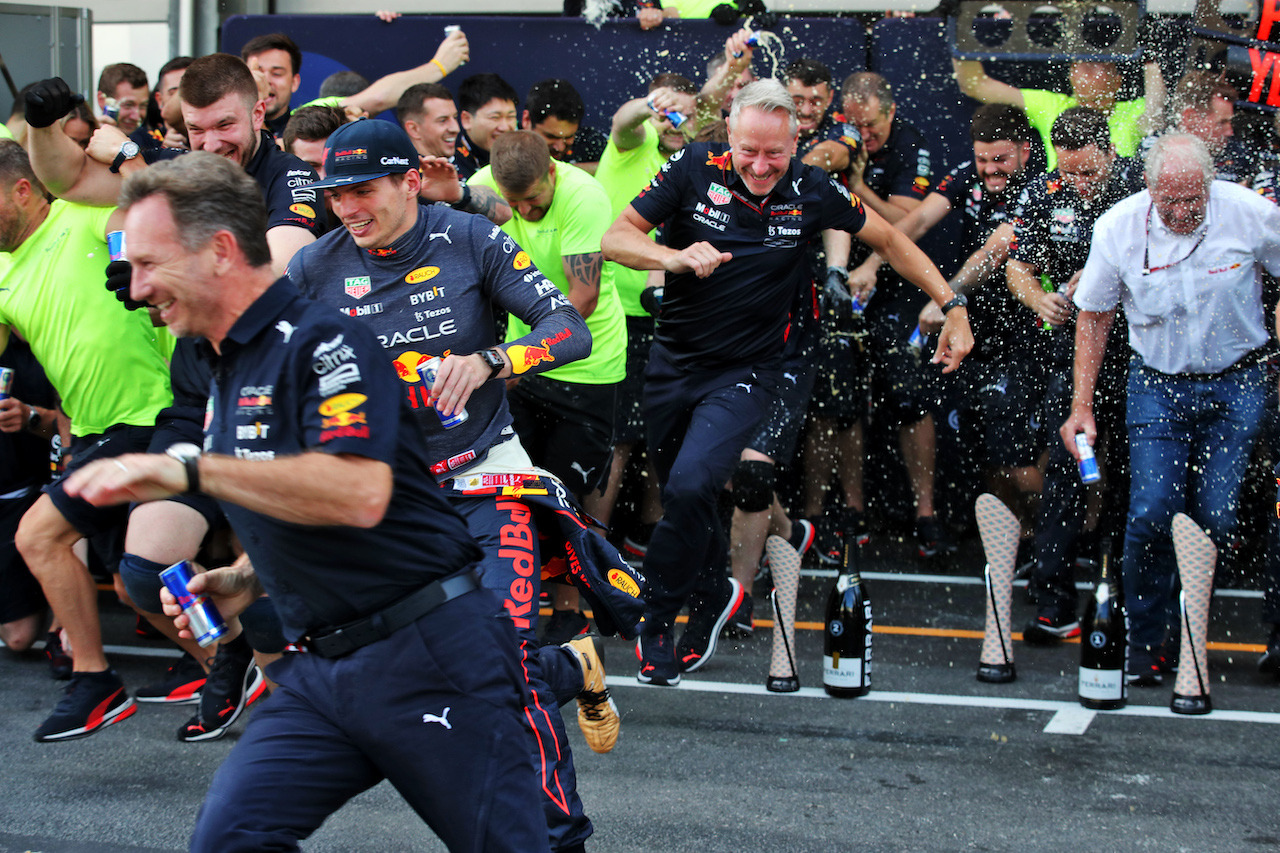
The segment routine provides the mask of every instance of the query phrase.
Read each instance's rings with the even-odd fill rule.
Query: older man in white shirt
[[[1077,328],[1072,410],[1060,433],[1073,454],[1075,433],[1084,432],[1091,444],[1096,434],[1092,412],[1095,386],[1105,343],[1118,304],[1123,304],[1133,351],[1127,391],[1132,482],[1122,575],[1131,623],[1128,681],[1143,686],[1158,685],[1169,665],[1162,653],[1176,578],[1170,529],[1173,514],[1185,510],[1221,548],[1234,528],[1239,487],[1263,419],[1266,379],[1258,357],[1268,338],[1262,298],[1261,272],[1280,274],[1280,209],[1243,187],[1214,179],[1214,164],[1202,141],[1184,133],[1161,137],[1148,153],[1145,190],[1123,200],[1097,221],[1089,258],[1073,298],[1080,311]]]

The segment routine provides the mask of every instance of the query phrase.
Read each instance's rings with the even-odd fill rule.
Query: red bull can
[[[11,368],[0,368],[0,400],[9,399],[11,395],[11,391],[14,378],[14,370]]]
[[[1079,454],[1079,468],[1082,483],[1087,484],[1099,481],[1101,477],[1099,467],[1093,449],[1084,433],[1077,433],[1074,438],[1075,444]]]
[[[193,564],[187,559],[174,564],[160,573],[160,577],[165,586],[175,597],[190,621],[189,629],[201,647],[205,647],[215,642],[227,632],[227,626],[216,607],[206,596],[194,594],[188,590],[187,584],[196,574]]]
[[[671,123],[674,128],[678,128],[687,120],[687,116],[675,109],[668,109],[661,112]],[[653,98],[649,98],[646,103],[650,109],[656,111]]]
[[[434,386],[442,360],[439,356],[432,358],[418,366],[419,373],[429,390]],[[455,414],[446,416],[436,407],[436,411],[444,428],[451,429],[468,421],[469,415],[465,408]]]
[[[127,260],[126,249],[125,232],[121,230],[109,232],[107,235],[107,242],[110,261]]]

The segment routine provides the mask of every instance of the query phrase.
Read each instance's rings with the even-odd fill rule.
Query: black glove
[[[25,121],[33,127],[40,128],[48,127],[71,112],[76,105],[84,101],[83,95],[71,91],[67,83],[61,78],[55,77],[38,82],[25,94]]]
[[[718,24],[726,26],[732,25],[738,20],[739,14],[738,9],[730,3],[721,3],[713,8],[708,16]]]
[[[126,260],[116,260],[111,262],[106,269],[107,278],[105,285],[128,310],[132,311],[145,306],[145,303],[132,300],[129,296],[131,281],[131,263]]]
[[[664,286],[652,286],[644,289],[640,296],[640,304],[648,313],[655,317],[659,316],[661,311],[661,307],[664,291]]]
[[[823,289],[822,300],[825,310],[837,315],[849,313],[852,303],[852,298],[847,285],[848,272],[843,268],[839,267],[828,267],[825,282]]]

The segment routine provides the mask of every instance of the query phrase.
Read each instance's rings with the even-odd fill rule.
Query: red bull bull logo
[[[329,429],[367,423],[366,413],[362,412],[341,412],[332,417],[324,418],[321,425],[322,429]]]
[[[399,377],[407,383],[418,383],[424,380],[418,369],[433,357],[419,353],[415,351],[406,351],[393,360],[393,364]]]
[[[533,367],[545,361],[554,363],[555,359],[547,346],[536,347],[521,345],[513,345],[507,349],[507,354],[512,362],[513,374],[523,374]]]

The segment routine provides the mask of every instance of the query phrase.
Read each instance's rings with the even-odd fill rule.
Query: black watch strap
[[[490,368],[491,372],[489,378],[491,380],[497,377],[506,365],[506,362],[499,348],[495,347],[480,351],[477,353]]]
[[[967,298],[964,294],[956,294],[953,298],[941,306],[941,310],[944,315],[954,308],[959,307],[963,307],[967,308],[968,303]]]
[[[190,443],[180,442],[168,448],[165,453],[172,458],[183,463],[187,477],[187,488],[185,493],[192,494],[200,492],[200,483],[199,462],[202,454],[198,446]]]

